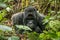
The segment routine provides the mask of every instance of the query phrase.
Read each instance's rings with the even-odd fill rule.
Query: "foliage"
[[[16,35],[14,37],[15,31],[14,28],[12,28],[12,26],[10,27],[10,26],[7,26],[4,24],[5,21],[9,19],[10,20],[10,17],[9,16],[11,16],[13,13],[20,12],[20,11],[23,11],[26,7],[31,6],[31,5],[34,6],[35,8],[37,8],[38,11],[46,15],[45,19],[43,20],[44,23],[43,24],[47,23],[46,27],[45,27],[45,30],[43,31],[44,32],[39,34],[35,32],[28,33],[28,32],[25,33],[27,34],[28,38],[27,38],[28,40],[60,40],[60,1],[59,0],[27,0],[25,1],[25,0],[22,0],[21,1],[19,0],[17,2],[13,0],[0,0],[0,40],[19,40],[19,37],[16,36]],[[19,28],[20,31],[22,29],[26,31],[26,30],[29,30],[32,31],[29,27],[26,26],[23,27],[23,25],[16,25],[17,28]],[[9,36],[6,37],[6,35],[5,34],[7,34],[8,35],[9,34],[10,35],[11,34],[10,38]],[[4,17],[7,16],[8,18]],[[1,24],[3,24],[2,26]],[[12,31],[13,29],[14,31]],[[11,32],[13,32],[12,34]],[[12,12],[14,12],[12,13]],[[9,15],[8,14],[9,14]],[[8,15],[8,16],[7,16]]]
[[[17,36],[11,36],[13,37],[9,37],[8,40],[19,40],[19,37]]]
[[[12,31],[12,28],[9,27],[4,25],[0,25],[0,30],[3,31]]]
[[[22,29],[26,31],[27,30],[32,31],[28,26],[18,25],[15,26],[21,30]]]
[[[60,28],[60,21],[57,19],[56,18],[57,16],[54,17],[54,16],[50,17],[49,17],[45,19],[45,21],[48,20],[50,20],[46,26],[46,30],[42,31],[45,33],[40,34],[39,38],[41,39],[39,40],[60,40],[59,37],[60,39],[60,34],[59,36],[60,30],[59,32]],[[56,15],[57,15],[57,14],[56,13]]]
[[[35,32],[30,33],[28,35],[28,39],[31,40],[38,40],[39,36],[39,34]]]

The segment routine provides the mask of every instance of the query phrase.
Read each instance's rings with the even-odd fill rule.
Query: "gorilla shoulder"
[[[45,15],[41,13],[40,14],[37,10],[37,16],[41,19],[43,20],[45,17]]]
[[[23,23],[22,19],[23,21],[23,16],[21,16],[25,13],[23,12],[19,12],[17,13],[12,15],[11,20],[12,20],[12,24],[14,25],[16,25],[14,24],[19,25]]]
[[[18,17],[16,16],[21,17],[22,16],[24,12],[20,12],[13,14],[11,18],[12,20],[14,17]]]

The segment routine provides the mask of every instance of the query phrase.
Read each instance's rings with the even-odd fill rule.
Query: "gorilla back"
[[[43,22],[44,17],[45,16],[43,16],[37,12],[37,10],[33,7],[29,7],[25,9],[24,12],[17,13],[13,15],[12,16],[11,20],[12,20],[13,25],[25,25],[31,28],[33,32],[34,31],[40,33],[45,29],[45,25],[44,27],[42,20]]]

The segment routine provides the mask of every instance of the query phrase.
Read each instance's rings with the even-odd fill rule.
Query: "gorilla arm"
[[[43,14],[39,13],[37,14],[38,16],[37,20],[38,24],[38,25],[42,32],[45,28],[45,24],[44,26],[43,21],[45,17]]]

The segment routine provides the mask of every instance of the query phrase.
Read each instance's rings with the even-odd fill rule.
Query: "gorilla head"
[[[25,11],[25,16],[32,16],[36,17],[37,11],[34,7],[30,6],[31,7],[25,8],[24,13]]]

